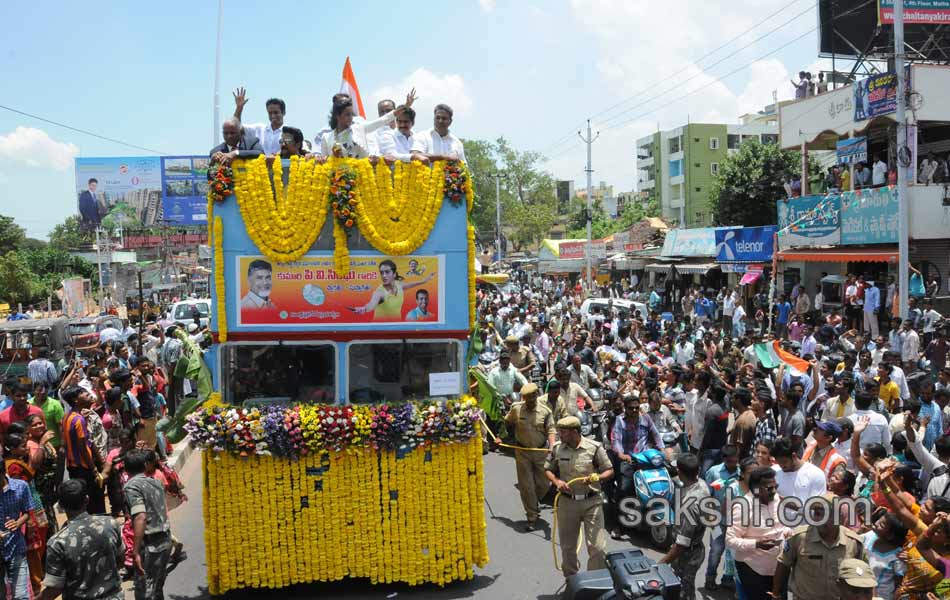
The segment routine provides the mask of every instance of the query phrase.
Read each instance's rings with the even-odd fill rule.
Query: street
[[[457,598],[531,600],[555,600],[563,589],[563,578],[554,568],[550,536],[551,508],[542,508],[541,529],[530,533],[522,532],[524,515],[517,490],[513,487],[515,471],[513,458],[497,453],[485,455],[486,515],[490,561],[483,569],[476,569],[476,577],[471,581],[440,588],[433,586],[411,587],[397,584],[374,586],[365,581],[346,580],[329,584],[298,585],[280,591],[281,597],[286,599],[325,598],[389,599],[399,598],[453,599]],[[165,597],[174,600],[193,600],[209,598],[206,585],[203,528],[201,504],[201,455],[195,451],[182,469],[181,476],[186,485],[190,501],[170,514],[173,531],[184,543],[189,557],[170,574],[165,589]],[[230,599],[258,597],[261,590],[234,591],[225,596]],[[608,538],[608,551],[631,547],[629,541],[618,541]],[[729,597],[726,591],[708,595],[700,588],[699,597],[723,600]],[[648,548],[646,540],[636,540],[634,545],[642,544],[648,555],[655,559],[660,558],[660,553]],[[586,561],[586,550],[581,555],[582,566]],[[697,581],[698,589],[703,581]]]

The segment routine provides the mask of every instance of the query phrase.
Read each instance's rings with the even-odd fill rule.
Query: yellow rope
[[[551,450],[547,448],[531,448],[513,445],[502,442],[495,435],[481,417],[479,417],[480,421],[494,441],[498,446],[516,450],[548,453]]]
[[[561,566],[559,562],[557,550],[557,535],[558,521],[557,510],[558,502],[562,492],[559,490],[556,495],[553,504],[552,533],[551,532],[552,550],[556,570],[561,571]],[[576,482],[591,483],[597,483],[599,480],[599,475],[595,473],[586,477],[577,477],[567,482],[568,488]],[[577,547],[574,553],[579,554],[584,541],[584,530],[582,526],[579,532]]]

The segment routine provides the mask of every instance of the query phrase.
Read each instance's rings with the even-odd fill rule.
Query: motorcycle
[[[676,485],[671,476],[666,459],[662,451],[651,448],[632,456],[633,480],[633,495],[622,497],[618,484],[615,494],[605,498],[605,514],[611,523],[616,522],[621,529],[645,531],[654,545],[659,549],[664,551],[670,548],[674,539],[673,525],[675,516],[673,503]]]

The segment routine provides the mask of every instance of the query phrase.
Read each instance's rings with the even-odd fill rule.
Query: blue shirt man
[[[699,318],[711,316],[711,302],[702,295],[699,295],[695,301],[694,306],[694,312],[696,317]]]
[[[791,304],[787,301],[781,301],[777,306],[778,314],[776,322],[779,324],[784,325],[788,323],[789,316],[792,309]]]
[[[13,589],[13,598],[28,598],[29,573],[26,557],[26,540],[21,530],[27,519],[32,506],[32,498],[28,484],[23,481],[6,477],[5,468],[0,476],[0,523],[3,528],[3,536],[0,540],[2,547],[2,557],[5,568],[4,576],[0,580],[0,585],[10,584]]]
[[[649,298],[649,307],[652,312],[658,310],[661,300],[660,295],[655,290],[651,290]]]

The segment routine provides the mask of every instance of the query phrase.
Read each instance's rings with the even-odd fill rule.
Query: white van
[[[581,316],[585,321],[590,314],[595,306],[601,314],[606,314],[609,307],[615,316],[619,316],[622,319],[628,319],[633,317],[636,311],[640,311],[641,316],[645,319],[649,317],[649,310],[645,304],[624,299],[614,298],[610,299],[602,298],[588,298],[583,303],[580,310]]]
[[[185,327],[190,323],[194,322],[195,313],[197,312],[201,327],[208,327],[212,303],[211,299],[188,299],[175,303],[172,307],[169,312],[168,318]]]

